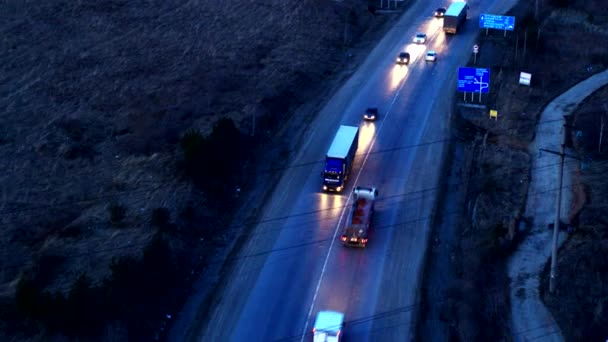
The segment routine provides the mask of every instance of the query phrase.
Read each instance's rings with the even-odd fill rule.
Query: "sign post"
[[[481,93],[489,93],[490,77],[490,70],[486,68],[478,68],[460,67],[458,70],[458,91],[465,92],[465,100],[466,98],[466,92],[472,92],[472,101],[473,99],[473,92],[479,92],[479,102],[481,102]]]
[[[479,51],[479,47],[476,43],[473,47],[474,59],[474,64],[476,64],[476,58],[477,54]]]

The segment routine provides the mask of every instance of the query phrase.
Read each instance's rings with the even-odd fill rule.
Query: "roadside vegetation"
[[[608,335],[608,285],[608,260],[604,257],[608,252],[608,204],[606,197],[608,186],[606,179],[608,172],[608,144],[602,135],[608,121],[608,87],[604,87],[586,100],[574,115],[572,134],[572,144],[583,163],[580,172],[576,175],[573,190],[575,200],[573,204],[575,209],[583,208],[570,218],[570,222],[576,229],[569,234],[568,239],[560,249],[558,256],[558,275],[556,284],[557,294],[550,294],[546,288],[541,288],[541,295],[562,330],[565,340],[569,341],[592,340],[605,340]],[[547,285],[549,274],[549,263],[543,273],[543,282]]]
[[[453,332],[452,337],[465,341],[510,340],[509,280],[505,262],[525,233],[529,222],[524,216],[527,189],[530,179],[530,158],[528,150],[542,109],[552,99],[576,83],[608,67],[608,49],[598,41],[608,41],[608,11],[602,1],[545,1],[535,18],[534,2],[522,1],[508,15],[516,16],[516,31],[507,33],[495,31],[480,31],[479,41],[480,49],[476,66],[491,68],[491,94],[482,101],[490,109],[499,110],[498,120],[490,120],[488,112],[472,108],[458,107],[454,122],[456,135],[465,141],[467,166],[462,167],[467,179],[467,201],[463,227],[460,233],[460,242],[454,251],[453,280],[449,287],[449,298],[442,305],[445,319]],[[578,230],[561,255],[587,265],[585,274],[578,267],[576,285],[578,295],[596,289],[583,303],[572,299],[563,303],[561,296],[552,298],[560,325],[574,340],[602,336],[597,332],[603,329],[603,339],[606,334],[602,313],[605,306],[600,298],[605,298],[605,291],[592,284],[602,278],[603,262],[589,263],[586,249],[574,248],[572,243],[579,247],[584,239],[601,256],[599,241],[591,241],[602,235],[599,224],[590,226],[587,222],[588,227]],[[517,83],[521,71],[532,73],[532,86],[528,88]],[[570,316],[563,316],[564,312],[585,312],[590,321],[569,321]],[[591,181],[596,196],[601,197],[603,192]],[[600,178],[588,175],[587,180]],[[562,280],[570,282],[566,275]],[[589,312],[587,305],[594,307]],[[466,25],[477,25],[470,21]]]
[[[122,0],[29,2],[9,0],[2,5],[0,30],[5,38],[1,66],[0,99],[2,111],[0,130],[0,156],[4,167],[0,182],[2,229],[0,236],[0,340],[48,340],[53,337],[86,338],[101,340],[151,340],[162,335],[188,294],[190,284],[206,266],[210,256],[226,248],[239,232],[227,228],[244,192],[253,190],[260,165],[279,167],[289,153],[274,147],[292,138],[280,130],[291,118],[292,109],[319,91],[343,66],[350,47],[381,27],[385,19],[374,15],[366,0],[357,0],[348,3],[306,0],[235,2],[168,0],[139,3]]]

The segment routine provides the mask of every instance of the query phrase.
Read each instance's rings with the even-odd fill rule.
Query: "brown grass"
[[[14,291],[15,280],[23,273],[34,273],[46,256],[57,256],[47,282],[48,289],[65,291],[78,273],[84,271],[97,283],[107,275],[112,257],[138,254],[157,229],[150,228],[153,209],[161,207],[167,208],[175,232],[171,234],[169,244],[180,253],[208,254],[189,240],[193,216],[203,221],[213,213],[206,209],[205,198],[181,177],[176,166],[179,136],[190,127],[206,133],[219,117],[232,118],[242,131],[249,133],[251,112],[263,117],[281,114],[285,119],[289,105],[304,100],[296,89],[312,89],[325,77],[334,73],[344,49],[344,20],[348,19],[346,44],[365,31],[374,20],[363,0],[353,2],[350,17],[345,3],[314,0],[262,1],[158,0],[139,2],[120,0],[91,0],[36,2],[7,0],[0,11],[3,54],[0,66],[0,159],[4,161],[0,177],[1,249],[4,253],[0,263],[0,295],[6,298]],[[121,203],[127,210],[120,228],[111,226],[107,207],[112,203]],[[196,213],[184,214],[189,207],[197,208]]]

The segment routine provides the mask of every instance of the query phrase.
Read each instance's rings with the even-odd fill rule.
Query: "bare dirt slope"
[[[530,174],[530,159],[527,149],[532,139],[543,106],[575,83],[608,66],[608,50],[599,42],[608,39],[606,28],[606,8],[601,1],[548,1],[541,3],[537,21],[534,17],[534,2],[521,2],[511,12],[517,19],[516,31],[504,37],[502,32],[480,32],[477,66],[491,68],[491,94],[482,101],[486,109],[459,108],[455,124],[455,134],[465,141],[465,160],[471,158],[470,168],[463,170],[468,179],[465,223],[459,233],[460,243],[454,249],[452,263],[454,280],[445,286],[448,290],[448,298],[440,303],[428,303],[439,307],[445,324],[449,326],[453,337],[462,340],[510,340],[511,332],[509,328],[509,280],[506,272],[505,261],[526,230],[526,219],[523,215]],[[521,70],[532,74],[532,87],[528,88],[517,84]],[[488,109],[496,109],[499,113],[498,121],[489,120]],[[562,330],[573,329],[570,325]]]
[[[2,225],[0,245],[4,255],[0,264],[0,293],[3,303],[10,303],[18,278],[33,277],[41,290],[67,292],[78,275],[84,272],[97,285],[109,274],[108,266],[116,256],[139,256],[158,231],[158,216],[153,215],[154,208],[166,210],[171,230],[162,234],[178,257],[189,262],[194,254],[197,260],[219,246],[191,243],[212,234],[212,229],[228,219],[218,215],[209,194],[200,193],[184,176],[178,162],[181,157],[178,141],[186,129],[197,129],[205,135],[219,118],[231,118],[245,135],[253,132],[252,115],[257,115],[256,136],[250,141],[250,152],[258,151],[289,116],[289,109],[319,88],[322,80],[335,74],[349,46],[383,21],[369,12],[366,0],[343,3],[308,0],[223,2],[200,0],[128,1],[124,0],[27,2],[8,0],[0,13],[0,29],[3,37],[0,70],[0,156],[5,170],[0,177]]]

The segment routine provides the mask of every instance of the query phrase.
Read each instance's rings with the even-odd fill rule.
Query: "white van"
[[[337,342],[341,341],[342,330],[344,322],[344,314],[339,312],[331,311],[320,311],[317,315],[314,326],[313,331],[313,342]]]

